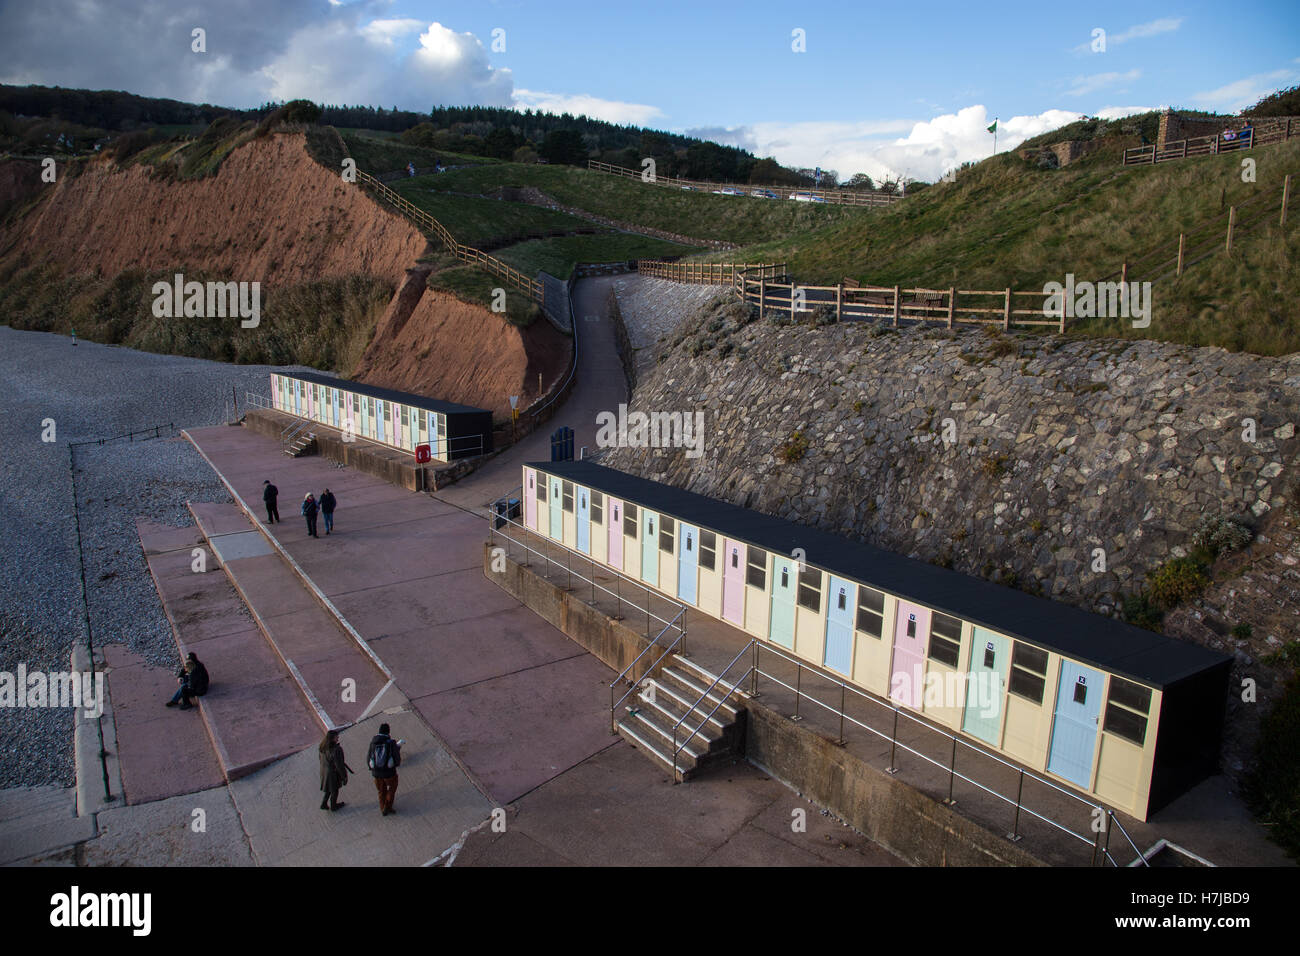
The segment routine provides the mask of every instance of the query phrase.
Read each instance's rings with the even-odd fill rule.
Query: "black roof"
[[[286,372],[275,373],[288,378],[336,388],[388,401],[449,415],[458,414],[492,414],[488,410],[435,399],[336,377],[308,372]]]
[[[797,546],[803,549],[806,563],[1018,639],[1159,689],[1230,661],[1226,655],[1109,618],[878,548],[868,544],[611,469],[588,461],[528,463],[532,467],[746,542],[775,553],[789,556]]]

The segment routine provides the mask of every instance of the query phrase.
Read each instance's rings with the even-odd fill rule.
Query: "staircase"
[[[290,426],[281,435],[281,441],[286,455],[293,458],[298,458],[313,453],[317,450],[316,435],[308,429],[309,420],[303,419]]]
[[[705,695],[715,678],[685,658],[674,654],[667,661],[657,677],[645,679],[636,693],[627,699],[625,715],[617,723],[617,732],[628,742],[644,751],[655,763],[684,781],[712,766],[732,762],[743,750],[745,712],[738,693],[727,694],[723,686]],[[704,727],[680,750],[674,762],[674,727],[680,721],[676,731],[677,747],[704,721]]]

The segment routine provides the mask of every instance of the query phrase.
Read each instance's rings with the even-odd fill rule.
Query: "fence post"
[[[1018,822],[1022,803],[1024,774],[1024,770],[1021,768],[1015,814],[1012,833],[1007,838],[1012,842],[1018,842],[1021,838],[1018,832]]]
[[[897,284],[894,288],[893,317],[892,325],[896,327],[900,324],[901,310],[900,288]]]
[[[1279,225],[1284,227],[1286,223],[1287,209],[1287,204],[1289,200],[1290,187],[1291,183],[1291,174],[1288,173],[1284,179],[1280,218]]]
[[[837,283],[836,290],[836,318],[837,322],[842,321],[842,291],[843,287],[842,283]]]
[[[954,321],[955,297],[956,292],[955,288],[950,288],[949,295],[947,318],[947,328],[952,330]]]
[[[1229,214],[1225,249],[1226,255],[1231,256],[1233,234],[1236,218],[1236,207],[1234,205],[1229,207]]]
[[[1127,285],[1128,263],[1126,258],[1122,263],[1120,283],[1121,290],[1127,290]]]
[[[1181,276],[1183,271],[1185,250],[1185,233],[1180,233],[1179,237],[1177,261],[1176,276]]]
[[[1003,330],[1009,330],[1011,321],[1012,301],[1012,291],[1009,286],[1005,291],[1005,296],[1003,322]]]
[[[759,315],[762,319],[765,309],[765,276],[762,270],[760,270],[759,289]]]
[[[796,722],[802,719],[799,713],[801,696],[801,664],[797,663],[796,668],[796,699],[795,714],[790,718]]]
[[[957,737],[954,735],[950,767],[950,783],[949,794],[947,798],[944,802],[946,805],[951,806],[955,803],[953,796],[953,790],[955,775],[955,760],[957,749]]]
[[[893,729],[891,737],[891,749],[889,765],[884,770],[891,775],[897,773],[898,769],[895,762],[897,734],[898,718],[899,712],[897,707],[894,707],[894,714]]]

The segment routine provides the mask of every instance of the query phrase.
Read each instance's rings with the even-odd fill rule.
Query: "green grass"
[[[478,157],[408,145],[399,140],[379,137],[372,130],[362,133],[339,130],[352,157],[356,160],[358,168],[365,172],[376,175],[405,169],[408,163],[413,163],[418,168],[432,167],[441,161],[444,165],[465,163],[484,164],[494,164],[496,160],[484,157]]]
[[[698,251],[698,247],[690,247],[658,239],[628,233],[606,233],[593,236],[560,237],[528,241],[496,250],[492,254],[512,266],[530,275],[545,271],[561,279],[568,279],[577,263],[612,262],[640,258],[656,258],[687,255]]]
[[[709,256],[710,260],[785,261],[800,282],[832,285],[846,276],[871,285],[936,288],[1037,290],[1049,281],[1065,282],[1066,273],[1095,281],[1118,272],[1122,263],[1160,247],[1175,256],[1178,234],[1209,225],[1217,232],[1226,227],[1227,207],[1262,192],[1260,203],[1278,208],[1283,175],[1300,171],[1300,141],[1256,149],[1257,183],[1241,182],[1241,155],[1229,154],[1141,167],[1120,167],[1118,149],[1102,150],[1062,169],[1042,169],[1011,154],[1000,155],[961,173],[955,184],[937,184],[894,206],[860,218]],[[1080,334],[1152,338],[1278,355],[1300,350],[1300,277],[1294,267],[1297,242],[1294,224],[1285,240],[1276,227],[1243,233],[1232,260],[1220,256],[1189,267],[1183,278],[1155,284],[1151,328],[1134,330],[1129,322],[1113,319],[1080,326]],[[1129,278],[1145,278],[1138,267]]]
[[[589,221],[541,207],[520,203],[453,195],[431,190],[428,183],[437,176],[426,176],[396,181],[390,185],[395,191],[439,220],[460,242],[482,248],[510,239],[519,240],[558,230],[571,230],[599,228]]]
[[[534,186],[561,203],[616,220],[699,239],[717,240],[741,244],[760,242],[834,223],[865,222],[875,217],[873,211],[860,208],[685,191],[566,166],[504,163],[447,172],[435,177],[430,188],[468,193],[487,193],[501,186]]]
[[[477,267],[466,265],[445,268],[430,275],[426,283],[430,289],[448,292],[463,301],[491,309],[495,299],[494,291],[498,288],[505,288],[506,319],[517,326],[527,327],[541,315],[540,307],[518,290],[505,284],[500,279]]]

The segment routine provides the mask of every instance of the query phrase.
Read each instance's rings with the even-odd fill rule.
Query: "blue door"
[[[301,415],[302,390],[302,384],[295,380],[294,385],[294,413],[297,415]]]
[[[1085,789],[1090,788],[1093,756],[1098,730],[1098,723],[1103,687],[1103,675],[1099,672],[1070,661],[1063,660],[1059,679],[1054,722],[1047,769]]]
[[[691,525],[679,524],[679,549],[677,594],[679,599],[692,604],[697,604],[698,537],[698,529]]]
[[[829,575],[828,609],[824,658],[824,665],[845,675],[851,674],[852,648],[852,637],[856,604],[855,586],[852,582]]]
[[[562,507],[562,497],[561,480],[554,477],[548,477],[550,495],[549,499],[550,503],[549,533],[552,538],[563,541]]]
[[[974,630],[962,730],[998,747],[1002,712],[1010,662],[1010,640],[975,625]]]
[[[655,513],[642,508],[641,515],[642,551],[641,568],[641,577],[643,581],[658,588],[658,517]]]
[[[590,554],[589,534],[590,522],[590,493],[588,489],[578,485],[576,489],[577,499],[576,528],[578,549],[584,553]]]
[[[769,622],[769,640],[783,647],[793,650],[794,636],[795,597],[797,584],[797,564],[791,559],[774,554],[771,595],[771,608]]]

